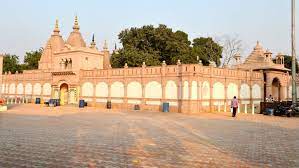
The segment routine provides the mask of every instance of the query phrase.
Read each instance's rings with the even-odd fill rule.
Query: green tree
[[[197,56],[201,59],[204,65],[209,65],[209,61],[214,61],[218,67],[221,63],[221,62],[223,47],[213,41],[213,39],[209,37],[207,38],[201,37],[193,40],[193,42],[192,55]],[[194,57],[193,58],[194,60]]]
[[[9,72],[14,73],[17,71],[20,71],[18,72],[22,71],[20,66],[19,63],[19,57],[16,55],[5,54],[3,60],[3,73],[11,71]]]
[[[292,69],[292,56],[285,55],[284,58],[284,64],[285,68]],[[296,60],[296,71],[298,74],[299,71],[297,58]]]
[[[29,70],[38,69],[38,63],[41,57],[43,50],[41,47],[39,50],[34,51],[26,52],[26,54],[24,58],[24,64],[23,66],[24,70]]]
[[[123,48],[118,51],[113,53],[111,59],[111,64],[113,68],[119,67],[123,67],[125,63],[128,63],[128,66],[140,66],[144,61],[148,65],[161,65],[161,61],[166,61],[167,64],[170,65],[176,64],[179,58],[183,64],[198,63],[197,57],[199,56],[203,61],[205,65],[209,65],[209,60],[214,60],[219,66],[222,52],[222,47],[213,41],[212,38],[201,38],[195,39],[192,47],[187,34],[181,30],[175,31],[165,25],[159,25],[157,28],[151,25],[147,25],[140,28],[133,27],[133,28],[123,30],[119,35],[120,42],[122,43]]]
[[[191,53],[191,49],[190,45],[191,43],[188,39],[188,35],[180,30],[175,32],[171,29],[164,25],[159,25],[156,29],[153,25],[149,25],[139,28],[133,28],[122,31],[119,35],[120,42],[122,43],[123,48],[113,54],[112,53],[111,61],[112,67],[123,67],[125,62],[130,66],[140,66],[144,61],[148,65],[159,65],[165,60],[167,64],[175,64],[178,58],[182,57],[182,55],[186,55]]]
[[[111,64],[113,68],[119,68],[124,66],[126,62],[130,67],[139,67],[144,63],[142,62],[146,62],[146,65],[151,66],[153,66],[161,64],[161,63],[159,60],[159,56],[158,54],[143,52],[145,51],[140,51],[133,49],[130,48],[126,50],[124,49],[120,49],[116,54],[115,52],[111,58]]]

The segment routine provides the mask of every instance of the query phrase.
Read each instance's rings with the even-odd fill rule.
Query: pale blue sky
[[[237,34],[242,41],[245,48],[244,54],[248,55],[249,50],[254,46],[256,41],[259,40],[265,48],[272,50],[275,53],[279,52],[290,53],[290,4],[291,0],[146,0],[115,0],[113,1],[105,0],[0,0],[0,53],[7,53],[16,54],[22,57],[26,51],[34,50],[44,46],[47,40],[52,32],[56,18],[58,17],[62,36],[66,39],[72,29],[75,14],[78,15],[82,33],[88,44],[90,43],[92,33],[95,33],[96,40],[98,47],[102,47],[103,41],[107,39],[112,49],[114,43],[118,43],[117,35],[122,30],[134,26],[141,26],[147,24],[165,24],[176,30],[179,29],[184,31],[189,34],[190,40],[196,37],[203,36],[211,36],[215,37],[225,35],[233,35]],[[297,36],[298,40],[299,45],[299,36]]]

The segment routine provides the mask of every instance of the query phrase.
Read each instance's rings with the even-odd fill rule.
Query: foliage
[[[285,55],[284,58],[284,62],[285,68],[292,69],[292,56]],[[296,60],[296,73],[298,73],[299,71],[297,58]]]
[[[193,40],[193,46],[192,55],[197,55],[202,61],[204,65],[209,65],[209,61],[214,61],[218,67],[221,63],[222,53],[223,48],[220,45],[213,41],[213,39],[209,37],[207,38],[201,37]]]
[[[119,67],[123,67],[126,62],[130,66],[141,66],[142,62],[146,62],[146,65],[153,65],[151,66],[160,65],[163,60],[168,64],[176,64],[178,59],[180,59],[182,63],[198,63],[197,57],[199,54],[207,65],[209,60],[215,60],[219,66],[221,56],[222,48],[210,38],[202,38],[196,39],[191,47],[191,43],[188,38],[188,34],[182,31],[174,31],[170,28],[165,25],[159,25],[157,28],[151,25],[147,25],[140,28],[133,27],[133,28],[123,30],[119,35],[120,42],[122,43],[123,48],[112,54],[111,60],[111,64],[113,68]]]
[[[24,58],[24,70],[27,70],[38,69],[38,63],[41,57],[43,50],[41,47],[39,50],[28,52],[26,52],[26,54]]]
[[[14,74],[17,71],[21,73],[24,70],[29,70],[38,69],[38,62],[40,59],[41,55],[43,51],[44,50],[40,49],[39,50],[28,52],[26,52],[26,54],[24,58],[24,64],[21,64],[19,61],[19,56],[15,55],[12,55],[8,54],[4,55],[3,64],[3,72],[9,72],[9,71]]]
[[[4,74],[6,72],[16,73],[14,72],[18,71],[20,72],[21,71],[21,67],[19,63],[19,57],[15,55],[5,54],[3,60],[3,70]]]

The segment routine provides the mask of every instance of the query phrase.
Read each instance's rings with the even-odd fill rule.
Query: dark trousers
[[[235,117],[237,112],[238,107],[233,107],[233,112],[232,117]]]

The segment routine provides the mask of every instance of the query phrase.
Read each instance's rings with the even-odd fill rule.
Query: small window
[[[85,57],[85,60],[88,61],[88,57]]]

